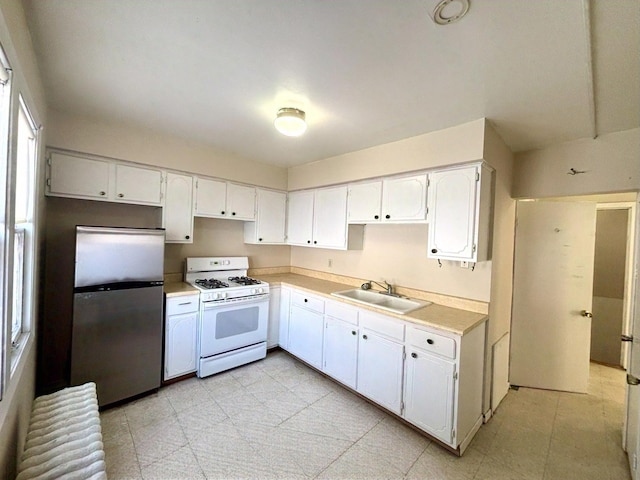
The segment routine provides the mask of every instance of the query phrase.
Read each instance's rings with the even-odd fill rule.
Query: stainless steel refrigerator
[[[77,226],[76,231],[75,272],[70,380],[73,386],[90,381],[96,382],[99,406],[107,405],[158,388],[161,384],[163,332],[163,273],[165,233],[163,229],[144,229]]]

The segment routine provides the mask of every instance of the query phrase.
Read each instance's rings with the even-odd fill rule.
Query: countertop
[[[357,307],[373,311],[419,325],[423,325],[436,328],[460,335],[467,333],[480,324],[488,319],[488,315],[439,305],[434,303],[430,305],[406,314],[396,314],[370,306],[340,298],[331,295],[332,292],[354,289],[353,285],[343,284],[298,274],[286,273],[281,274],[256,275],[257,278],[273,285],[286,285],[328,298],[332,300],[347,303]]]
[[[164,284],[164,292],[167,298],[197,294],[200,294],[199,290],[188,284],[183,282],[172,282]]]

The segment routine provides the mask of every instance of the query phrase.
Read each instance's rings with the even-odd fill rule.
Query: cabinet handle
[[[305,298],[304,301],[306,304],[308,301],[308,299]]]
[[[435,343],[434,340],[429,338],[428,340],[427,338],[427,342],[429,345],[433,345]]]
[[[418,357],[417,353],[413,352],[412,354],[411,352],[411,356],[412,358],[416,358]]]
[[[120,193],[118,195],[119,198],[123,198],[124,196],[124,194]]]
[[[188,235],[186,235],[185,238],[185,239],[189,240],[187,239],[190,239],[190,236]]]
[[[437,249],[433,248],[431,251],[431,253],[435,254],[439,251]]]
[[[356,335],[356,331],[355,330],[351,332],[353,334],[351,335]]]
[[[391,216],[387,214],[386,216],[385,214],[385,218],[387,219],[390,219],[391,217]]]
[[[192,302],[185,302],[183,303],[179,303],[180,306],[190,305]]]
[[[102,196],[105,196],[106,194],[106,192],[105,191],[101,191],[98,193]]]
[[[378,220],[376,219],[379,219],[379,215],[375,215],[374,218],[374,219]]]
[[[261,238],[258,239],[260,242],[264,240]]]
[[[232,212],[232,216],[235,216],[236,214],[236,212]]]
[[[307,243],[309,244],[312,242],[309,240],[307,240]]]
[[[225,211],[221,211],[221,214],[224,215],[225,213]]]
[[[368,339],[367,335],[363,335],[362,337],[365,341],[366,340]]]
[[[316,244],[317,244],[317,240],[316,242],[315,239],[313,243]]]

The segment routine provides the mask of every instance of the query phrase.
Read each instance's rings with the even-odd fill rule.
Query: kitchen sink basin
[[[422,301],[403,297],[398,297],[386,294],[381,292],[369,290],[356,289],[348,290],[330,293],[334,296],[347,299],[356,302],[376,307],[385,310],[399,314],[405,314],[431,304],[431,302]]]

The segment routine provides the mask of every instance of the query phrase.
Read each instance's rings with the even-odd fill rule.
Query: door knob
[[[592,318],[593,316],[592,312],[591,312],[587,310],[582,310],[581,313],[582,316],[588,318]]]

